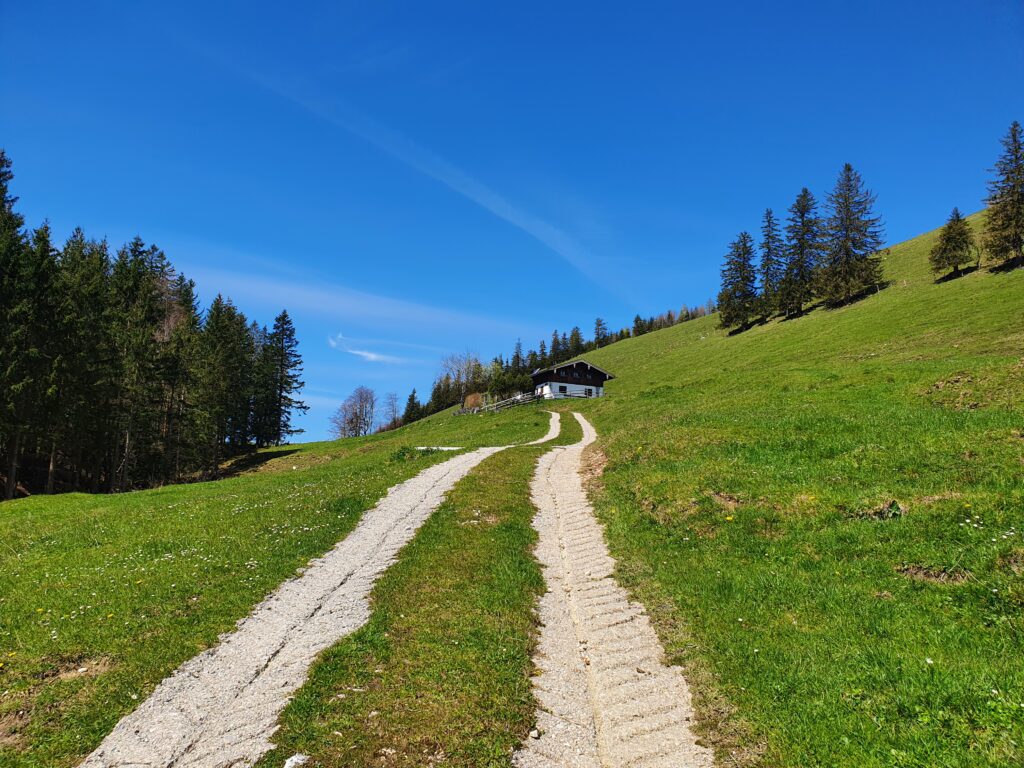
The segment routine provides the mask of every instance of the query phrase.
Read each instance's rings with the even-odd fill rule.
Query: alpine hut
[[[612,374],[584,360],[576,360],[534,371],[531,375],[536,396],[551,399],[570,397],[602,397],[605,382],[613,378]]]

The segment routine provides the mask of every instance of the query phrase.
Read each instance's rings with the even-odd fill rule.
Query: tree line
[[[929,255],[929,260],[933,273],[949,272],[944,279],[959,277],[964,266],[980,263],[983,250],[999,268],[1008,268],[1024,264],[1024,132],[1019,122],[1014,120],[1002,142],[1003,151],[991,171],[995,175],[988,184],[988,194],[985,199],[987,213],[981,238],[976,238],[969,224],[957,207],[953,209]]]
[[[860,174],[846,163],[820,213],[814,195],[804,187],[790,207],[783,223],[770,208],[763,213],[758,243],[748,231],[741,232],[729,246],[721,272],[721,286],[718,299],[721,327],[741,330],[779,315],[789,318],[803,314],[816,300],[829,307],[845,304],[882,287],[883,226],[873,209],[877,198],[865,186]],[[929,256],[931,268],[936,273],[950,272],[944,279],[960,276],[963,267],[980,261],[983,250],[1002,269],[1024,264],[1024,138],[1020,122],[1014,121],[1002,141],[1003,151],[992,171],[995,177],[988,183],[987,214],[981,239],[975,237],[970,225],[958,208],[954,208]]]
[[[882,278],[881,256],[884,234],[881,219],[874,213],[875,195],[866,188],[860,174],[849,164],[844,164],[832,192],[827,195],[824,211],[819,212],[817,200],[808,188],[803,188],[789,208],[785,223],[781,222],[771,208],[764,210],[758,244],[748,231],[741,232],[729,247],[721,273],[722,281],[718,299],[721,326],[742,329],[777,315],[792,317],[802,314],[816,298],[830,305],[847,303],[880,286]]]
[[[486,394],[494,399],[502,399],[534,389],[530,375],[533,371],[561,363],[610,344],[711,314],[716,311],[715,303],[709,300],[705,305],[671,310],[645,318],[637,313],[631,326],[612,331],[604,319],[595,319],[592,336],[586,337],[578,325],[567,332],[553,331],[549,339],[541,339],[536,347],[525,351],[521,340],[517,340],[510,356],[497,355],[487,364],[472,352],[448,355],[441,359],[440,373],[433,383],[429,397],[424,403],[414,388],[407,398],[404,407],[400,412],[396,393],[387,393],[384,397],[384,410],[378,423],[377,403],[379,399],[374,391],[364,386],[357,387],[330,418],[330,431],[336,437],[358,436],[399,427],[454,406],[464,404],[469,396]]]
[[[91,239],[77,228],[61,248],[54,245],[48,223],[29,231],[10,191],[11,161],[0,149],[0,480],[5,498],[28,493],[70,491],[112,492],[214,476],[225,459],[257,447],[279,444],[301,431],[292,427],[292,415],[308,409],[300,400],[302,362],[292,320],[283,310],[269,329],[249,320],[229,299],[218,295],[203,314],[192,281],[176,271],[162,250],[138,237],[111,253],[107,241]]]

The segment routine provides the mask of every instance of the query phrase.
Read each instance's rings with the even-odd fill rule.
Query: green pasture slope
[[[890,287],[857,303],[727,336],[710,317],[612,345],[586,357],[616,373],[607,398],[556,405],[585,412],[597,428],[608,467],[591,491],[624,582],[646,604],[673,661],[685,666],[700,712],[699,729],[724,766],[1011,766],[1024,764],[1024,272],[985,270],[937,285],[926,267],[932,233],[893,248],[885,264]],[[448,454],[418,455],[410,446],[508,444],[540,436],[548,418],[532,406],[490,417],[438,416],[384,436],[279,449],[263,454],[234,479],[116,496],[35,498],[0,507],[0,766],[71,766],[174,667],[209,644],[298,567],[332,546],[388,488]],[[542,446],[515,449],[483,462],[453,493],[377,585],[369,624],[324,654],[282,718],[279,745],[263,762],[276,767],[295,751],[309,752],[317,765],[509,765],[509,752],[533,724],[528,674],[540,573],[532,559],[528,482]],[[560,443],[579,438],[571,421]]]
[[[5,768],[70,766],[91,750],[125,713],[134,708],[175,667],[211,644],[275,587],[344,536],[389,487],[453,454],[413,450],[416,445],[499,445],[535,439],[547,432],[548,416],[532,408],[483,419],[444,414],[396,432],[366,438],[286,447],[262,452],[237,478],[112,496],[67,495],[0,503],[0,764]]]
[[[686,665],[697,690],[705,736],[717,746],[722,765],[847,766],[1024,766],[1024,269],[999,274],[983,269],[958,280],[936,284],[926,265],[934,231],[893,248],[884,266],[891,286],[856,304],[727,336],[710,317],[613,345],[586,357],[616,374],[605,399],[582,404],[599,432],[608,465],[595,500],[623,579],[649,607],[673,659]]]

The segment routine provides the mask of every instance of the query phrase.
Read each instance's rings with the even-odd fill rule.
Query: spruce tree
[[[600,317],[595,320],[594,335],[594,339],[593,339],[595,348],[600,348],[604,346],[608,343],[608,327],[604,320]]]
[[[418,400],[415,387],[408,397],[402,417],[402,424],[410,424],[418,420],[422,417],[422,406]]]
[[[1024,137],[1019,121],[1014,121],[1002,142],[1004,150],[993,169],[996,176],[989,184],[989,194],[986,200],[988,208],[984,239],[985,249],[995,260],[1010,263],[1024,263]]]
[[[59,349],[53,368],[54,416],[46,490],[52,493],[55,482],[55,455],[58,444],[67,457],[65,464],[70,471],[72,488],[77,489],[81,482],[83,464],[93,467],[93,474],[101,460],[96,448],[105,444],[107,417],[113,384],[112,351],[109,335],[110,312],[114,309],[109,305],[108,286],[110,263],[106,243],[87,240],[81,229],[75,229],[60,254],[56,278],[55,313],[58,327],[56,343]]]
[[[584,352],[584,344],[582,334],[579,327],[575,326],[571,331],[568,338],[568,351],[567,358],[573,358],[579,356]]]
[[[22,248],[14,263],[11,303],[6,307],[8,330],[7,343],[14,354],[3,361],[3,375],[0,383],[9,401],[9,424],[7,481],[4,498],[13,498],[17,485],[18,462],[28,437],[52,434],[54,427],[54,368],[57,356],[57,334],[55,308],[57,263],[56,252],[52,245],[49,226],[45,224],[32,233],[31,241]]]
[[[303,431],[292,427],[292,417],[295,412],[306,413],[309,407],[296,397],[305,384],[301,379],[302,369],[302,359],[298,349],[298,343],[293,322],[285,309],[275,319],[273,328],[269,336],[269,346],[271,350],[274,367],[273,374],[274,390],[273,428],[274,442],[279,445],[290,437]]]
[[[785,268],[784,248],[779,229],[778,221],[770,207],[764,211],[761,230],[762,238],[760,245],[760,265],[759,274],[761,289],[762,314],[767,318],[779,310],[778,293],[783,280]]]
[[[5,495],[8,499],[14,494],[15,482],[11,480],[11,463],[16,470],[17,455],[20,449],[21,436],[15,437],[19,430],[15,422],[15,399],[10,385],[15,374],[12,368],[17,358],[18,349],[12,312],[19,287],[17,274],[26,248],[23,217],[13,209],[18,199],[10,193],[10,183],[13,178],[11,162],[4,151],[0,148],[0,446],[10,458],[9,465],[4,469],[8,472]]]
[[[549,352],[549,365],[556,365],[562,361],[563,357],[563,352],[561,338],[557,330],[555,330],[552,334],[551,342]]]
[[[521,339],[517,339],[515,345],[513,354],[510,363],[510,367],[515,374],[518,375],[524,371],[526,365],[523,350]]]
[[[632,336],[637,337],[647,332],[647,326],[645,320],[638,314],[636,314],[633,320],[632,329]]]
[[[821,253],[821,223],[817,213],[815,198],[805,186],[789,209],[789,215],[785,229],[786,236],[785,249],[785,267],[778,297],[778,307],[786,316],[791,317],[801,314],[814,295],[814,278]]]
[[[747,326],[753,318],[757,316],[759,299],[756,287],[756,273],[754,265],[754,240],[748,232],[741,232],[737,239],[731,243],[721,273],[722,286],[718,298],[718,304],[721,315],[721,325],[726,328]]]
[[[860,174],[847,162],[841,171],[835,187],[827,198],[829,211],[825,226],[824,258],[820,275],[820,293],[827,302],[834,305],[848,302],[881,282],[881,260],[878,253],[885,240],[881,220],[873,211],[876,196],[865,188]]]
[[[939,238],[930,253],[929,259],[933,273],[938,273],[951,270],[954,277],[959,276],[961,266],[968,264],[976,260],[977,250],[974,236],[969,224],[961,214],[958,208],[954,207],[950,216],[940,233]]]

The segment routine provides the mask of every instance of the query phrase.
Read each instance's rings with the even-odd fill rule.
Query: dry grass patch
[[[958,584],[967,581],[970,577],[970,573],[962,569],[956,568],[951,569],[943,568],[937,568],[911,564],[897,567],[897,572],[911,580],[937,584]]]

